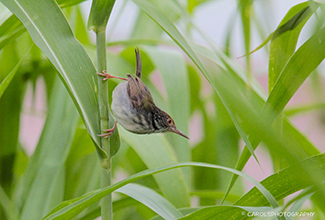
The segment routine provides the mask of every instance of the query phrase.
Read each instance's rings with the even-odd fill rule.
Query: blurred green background
[[[100,189],[101,166],[94,144],[98,147],[100,130],[98,109],[96,65],[96,44],[94,34],[86,28],[91,1],[73,0],[48,1],[34,0],[32,5],[22,0],[0,0],[0,97],[0,219],[96,219],[101,215],[100,199],[112,190],[114,219],[252,219],[250,213],[287,212],[305,214],[305,219],[325,219],[324,158],[324,69],[321,64],[325,55],[324,1],[182,0],[155,1],[151,0],[116,1],[107,29],[107,73],[123,77],[128,73],[135,74],[135,61],[134,48],[139,46],[143,61],[143,81],[149,89],[157,105],[172,116],[178,128],[190,137],[190,141],[174,134],[135,135],[118,126],[121,143],[112,146],[117,151],[112,160],[112,175],[116,188]],[[202,162],[208,164],[185,164],[186,168],[171,169],[164,166],[182,162]],[[113,89],[120,81],[114,79],[107,81],[109,98]],[[152,176],[140,171],[156,169],[170,169]],[[238,169],[245,178],[237,178],[234,171],[224,171],[224,167]],[[126,185],[125,178],[135,183]],[[288,216],[298,220],[302,216]],[[245,173],[261,183],[251,180]]]

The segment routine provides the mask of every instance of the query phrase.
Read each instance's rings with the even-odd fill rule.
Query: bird
[[[116,120],[112,128],[105,130],[103,134],[99,134],[100,137],[107,138],[113,133],[116,128],[117,122],[125,129],[130,132],[138,134],[146,134],[159,133],[172,132],[189,139],[183,132],[177,129],[174,121],[170,115],[156,106],[150,92],[141,79],[142,60],[139,49],[135,48],[136,62],[136,72],[134,77],[127,73],[127,78],[118,77],[107,73],[104,71],[96,74],[102,77],[105,82],[107,79],[114,78],[124,80],[124,82],[118,84],[113,91],[111,108]]]

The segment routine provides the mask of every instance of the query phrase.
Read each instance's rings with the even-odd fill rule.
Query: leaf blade
[[[149,188],[137,184],[130,183],[122,187],[117,190],[116,191],[124,194],[137,200],[148,207],[154,211],[159,215],[165,219],[177,219],[183,216],[182,215],[168,200],[167,200],[159,194]]]
[[[229,168],[221,166],[210,164],[190,162],[182,163],[174,164],[143,171],[125,179],[117,183],[99,190],[90,193],[82,197],[69,201],[63,202],[44,218],[44,220],[57,219],[55,220],[71,218],[82,211],[82,210],[119,188],[129,183],[144,177],[150,175],[165,171],[171,169],[184,167],[191,166],[198,166],[224,170],[235,173],[249,180],[267,197],[270,202],[274,207],[279,207],[276,201],[272,195],[257,181],[248,175],[236,170]]]

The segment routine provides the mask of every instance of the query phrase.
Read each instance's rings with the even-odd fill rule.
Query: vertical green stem
[[[116,0],[93,0],[88,22],[88,28],[92,30],[96,33],[97,55],[98,67],[98,71],[106,70],[106,27],[114,5]],[[98,96],[100,116],[100,128],[102,131],[109,128],[109,107],[108,86],[106,81],[103,81],[101,77],[98,77]],[[111,157],[112,157],[111,153],[110,138],[101,138],[101,148],[106,152],[107,156],[107,161],[101,161],[101,167],[103,167],[101,173],[101,187],[103,188],[111,184]],[[113,220],[112,200],[111,195],[108,195],[101,200],[101,216],[102,220]],[[112,147],[116,150],[119,146],[119,143],[113,141],[115,146]]]
[[[107,82],[103,81],[101,77],[98,77],[98,94],[100,114],[100,122],[101,130],[108,129],[109,123],[109,104],[108,89]],[[106,29],[105,28],[96,32],[97,56],[98,67],[98,71],[106,70]],[[109,138],[101,138],[101,145],[108,155],[107,167],[106,170],[102,168],[101,175],[101,188],[111,185],[111,164],[110,147]],[[109,220],[113,219],[112,202],[111,194],[101,199],[101,214],[102,220]]]

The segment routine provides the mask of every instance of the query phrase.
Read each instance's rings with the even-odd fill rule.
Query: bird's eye
[[[168,125],[172,125],[172,120],[170,119],[167,120]]]

